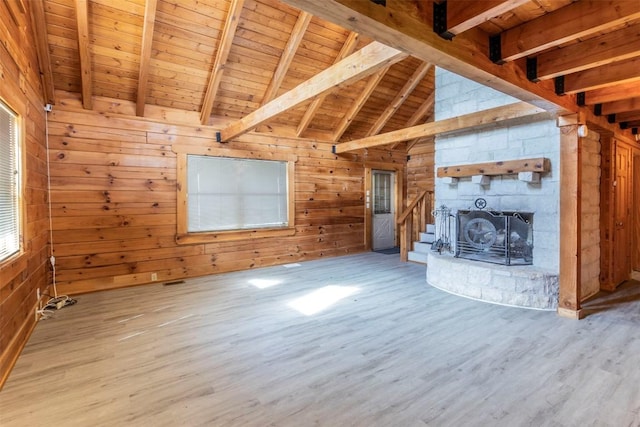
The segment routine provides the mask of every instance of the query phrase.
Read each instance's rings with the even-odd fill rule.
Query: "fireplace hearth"
[[[533,261],[533,213],[529,212],[476,210],[459,210],[457,214],[457,236],[455,257],[504,265],[531,265]]]

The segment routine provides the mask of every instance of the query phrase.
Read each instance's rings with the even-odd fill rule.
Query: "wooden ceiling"
[[[132,115],[149,116],[149,110],[182,110],[192,122],[222,127],[223,138],[253,129],[335,142],[352,141],[421,124],[433,119],[434,63],[502,89],[502,85],[524,87],[523,101],[547,100],[564,108],[582,104],[620,127],[634,129],[640,126],[640,3],[636,0],[492,0],[478,1],[450,0],[439,4],[435,13],[432,1],[400,0],[97,0],[35,0],[29,2],[37,38],[46,97],[53,104],[76,94],[86,109],[94,109],[98,100],[117,100],[131,107]],[[412,39],[435,46],[435,52],[397,37],[404,31]],[[415,141],[399,145],[405,150]]]

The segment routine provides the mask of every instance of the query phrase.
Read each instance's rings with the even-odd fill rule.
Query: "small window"
[[[227,156],[214,156],[186,153],[180,155],[185,157],[179,163],[178,174],[180,182],[178,193],[178,243],[191,243],[230,240],[246,238],[263,237],[294,234],[293,221],[293,167],[295,160],[289,158],[265,159],[247,158],[248,154],[237,150],[226,150]]]
[[[20,173],[19,128],[17,115],[0,100],[0,261],[4,260],[19,252],[20,248],[20,220],[21,216],[20,207]]]

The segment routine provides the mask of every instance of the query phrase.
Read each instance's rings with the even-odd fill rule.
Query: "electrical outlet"
[[[153,281],[157,281],[158,279],[157,273],[153,272],[155,273],[151,273],[151,280]]]

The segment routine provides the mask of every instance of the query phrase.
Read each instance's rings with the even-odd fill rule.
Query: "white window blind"
[[[0,102],[0,261],[5,259],[18,252],[20,247],[19,178],[20,180],[19,162],[17,117],[4,103]]]
[[[247,229],[283,227],[288,226],[287,162],[187,155],[188,232],[238,230]]]

